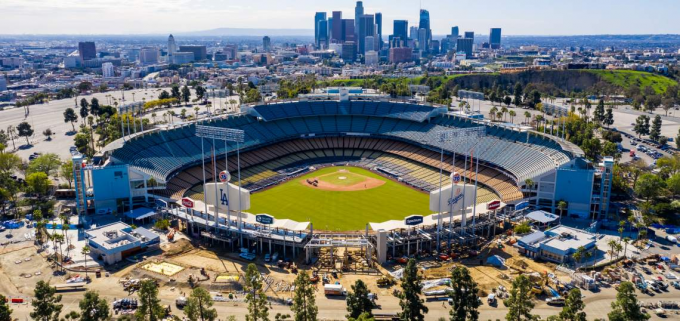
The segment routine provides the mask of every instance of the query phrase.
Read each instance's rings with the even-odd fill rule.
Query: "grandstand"
[[[241,114],[198,121],[203,125],[240,129],[245,132],[245,142],[240,145],[241,153],[242,185],[252,190],[262,189],[281,180],[306,166],[344,162],[378,171],[424,191],[430,191],[438,188],[440,161],[440,150],[444,150],[443,170],[448,173],[456,170],[471,181],[476,177],[473,172],[464,168],[465,157],[479,159],[478,181],[482,188],[478,194],[480,201],[487,201],[499,197],[507,204],[524,198],[520,187],[526,179],[543,175],[570,161],[578,150],[550,137],[460,117],[446,112],[446,108],[385,100],[309,101],[299,100],[247,107],[243,105]],[[167,189],[155,193],[177,200],[183,196],[199,193],[203,177],[201,166],[202,160],[210,161],[212,155],[218,155],[217,172],[225,169],[224,155],[227,149],[230,155],[236,151],[235,144],[204,142],[205,155],[201,155],[201,139],[195,136],[195,122],[148,131],[111,144],[103,150],[110,156],[108,164],[127,164],[154,177],[158,181],[166,183]],[[458,143],[439,143],[438,133],[447,129],[477,127],[486,126],[486,136],[478,140]],[[229,172],[236,169],[236,157],[229,157]],[[210,181],[213,176],[212,166],[206,166],[206,176]],[[457,156],[453,168],[451,164],[453,153]]]

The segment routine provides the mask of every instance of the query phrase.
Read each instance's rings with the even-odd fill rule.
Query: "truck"
[[[346,289],[340,284],[325,284],[324,287],[324,294],[328,296],[345,296],[347,293]]]

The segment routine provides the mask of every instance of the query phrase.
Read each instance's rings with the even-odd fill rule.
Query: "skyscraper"
[[[332,31],[331,38],[330,36],[331,43],[341,43],[343,40],[342,36],[343,32],[342,21],[343,21],[342,16],[342,12],[340,11],[333,11],[332,16],[332,25],[331,29]]]
[[[490,31],[490,37],[489,41],[491,50],[492,49],[500,49],[501,45],[501,28],[491,28]]]
[[[177,50],[177,46],[176,45],[175,40],[172,34],[171,34],[168,39],[168,54],[167,56],[169,65],[174,63],[174,55]]]
[[[421,48],[421,51],[423,51],[427,52],[429,48],[429,44],[431,40],[432,35],[431,35],[429,11],[421,8],[420,13],[419,29],[424,29],[426,30],[426,36],[425,40],[426,40],[424,43],[420,44]],[[419,42],[420,40],[420,30],[418,32]]]
[[[382,13],[377,13],[375,14],[376,34],[376,42],[378,45],[376,49],[376,51],[382,49],[383,42],[382,33]]]
[[[365,49],[365,45],[366,37],[373,37],[375,33],[375,24],[374,15],[362,15],[360,19],[359,28],[358,35],[359,33],[358,49],[360,54],[364,54],[366,50]]]
[[[466,31],[464,34],[464,38],[472,39],[474,44],[474,35],[475,37],[474,31]]]
[[[270,37],[266,36],[264,36],[263,39],[263,48],[265,52],[270,51],[271,49],[271,41]]]
[[[364,48],[364,52],[361,52],[365,55],[367,52],[372,51],[376,51],[376,40],[374,36],[367,36],[365,37]]]
[[[347,62],[354,62],[356,59],[356,51],[357,53],[356,45],[354,41],[345,41],[342,45],[342,51],[341,58]]]
[[[341,40],[342,42],[351,41],[355,41],[355,23],[354,19],[342,19],[342,24],[341,31],[342,29]],[[354,44],[354,47],[356,47],[356,44]]]
[[[327,17],[325,12],[316,12],[314,20],[315,40],[315,44],[318,49],[320,46],[320,36],[319,23],[322,21],[326,21]]]
[[[146,47],[141,49],[139,59],[140,63],[143,65],[155,64],[158,63],[159,52],[157,48],[151,47]]]
[[[423,54],[428,52],[428,40],[427,38],[428,34],[427,29],[423,28],[419,28],[418,31],[418,48],[421,54],[422,57],[424,55]]]
[[[360,30],[359,26],[361,18],[364,14],[364,10],[362,1],[357,1],[356,3],[355,12],[354,23],[355,21],[354,29],[355,35],[355,39],[360,39],[359,30]]]
[[[395,38],[398,37],[403,41],[406,42],[408,38],[408,21],[406,20],[394,20],[393,25],[393,34]]]
[[[464,52],[466,56],[466,58],[470,58],[472,57],[473,47],[473,39],[469,38],[458,38],[457,41],[457,49],[456,47],[457,52]]]
[[[96,50],[95,43],[93,42],[79,42],[78,45],[79,56],[81,61],[95,59],[96,57]]]
[[[0,92],[8,90],[7,89],[7,82],[4,76],[5,75],[0,75]]]
[[[459,29],[459,27],[457,26],[455,26],[451,28],[451,37],[452,37],[454,41],[460,36]]]
[[[418,36],[418,27],[416,26],[411,26],[409,29],[409,39],[416,40]]]
[[[328,40],[329,34],[328,30],[329,22],[328,20],[321,20],[318,25],[319,31],[319,37],[317,45],[317,48],[322,48],[327,49],[328,47],[329,42]]]

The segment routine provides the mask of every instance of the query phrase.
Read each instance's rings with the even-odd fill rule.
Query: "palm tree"
[[[624,244],[625,242],[624,251],[624,256],[626,256],[627,252],[627,246],[630,242],[632,240],[628,237],[624,237],[623,240]]]
[[[622,251],[623,247],[622,247],[621,243],[616,243],[615,249],[617,254],[617,259],[618,259],[620,251]]]
[[[198,112],[200,109],[197,105],[195,108],[194,106],[195,115],[195,119],[198,119]]]
[[[610,263],[613,260],[614,252],[615,249],[617,244],[616,240],[612,239],[606,244],[610,247],[611,250],[610,251],[611,256],[610,257]]]
[[[236,100],[232,98],[232,99],[229,100],[229,102],[230,106],[231,106],[235,105],[237,102]],[[229,111],[231,111],[231,107],[229,109]]]
[[[85,258],[85,264],[86,280],[88,277],[88,273],[87,258],[89,255],[90,251],[90,247],[88,245],[84,245],[81,251],[81,254],[83,254]]]
[[[155,112],[152,112],[151,116],[154,124],[155,123],[156,123],[155,119],[157,115]]]
[[[514,110],[510,110],[509,113],[509,114],[511,118],[511,123],[513,122],[515,115],[516,117],[516,112]]]
[[[597,248],[596,246],[593,250],[585,252],[586,264],[586,268],[588,265],[588,263],[593,256],[594,255],[593,252],[597,250]]]
[[[525,111],[524,113],[525,119],[525,123],[527,123],[528,124],[531,117],[531,113],[529,111]]]
[[[561,218],[565,209],[569,206],[568,205],[566,201],[561,200],[561,201],[558,202],[558,208],[560,211],[559,222],[561,225]]]
[[[528,188],[530,192],[533,190],[534,182],[531,178],[527,178],[525,181],[525,184],[527,188]]]
[[[507,107],[503,107],[502,106],[501,111],[503,114],[503,119],[505,122],[506,118],[505,115],[507,114],[508,110],[508,108]]]

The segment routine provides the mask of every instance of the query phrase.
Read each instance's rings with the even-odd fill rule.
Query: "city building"
[[[79,42],[78,45],[78,49],[80,60],[82,61],[94,59],[96,58],[96,47],[94,42]]]
[[[372,51],[367,51],[365,54],[365,65],[368,66],[377,66],[379,63],[379,56],[377,51],[376,51],[370,50]]]
[[[400,39],[397,41],[401,41],[406,42],[408,39],[408,21],[406,20],[394,20],[393,25],[393,39]],[[392,44],[389,45],[392,46]]]
[[[160,236],[147,229],[139,227],[134,229],[130,226],[122,222],[117,222],[94,228],[86,231],[87,237],[87,243],[90,248],[92,256],[96,257],[100,256],[102,261],[107,265],[114,264],[123,260],[128,257],[156,248],[160,245]],[[150,214],[155,216],[155,212],[151,210]]]
[[[367,52],[371,51],[375,51],[377,50],[376,45],[376,40],[374,36],[366,36],[364,42],[364,52],[361,53],[365,55]]]
[[[266,52],[271,51],[271,40],[269,36],[264,36],[263,39],[263,50]]]
[[[408,47],[394,47],[389,49],[389,62],[392,63],[403,63],[412,61],[412,49]]]
[[[459,31],[459,27],[457,26],[453,26],[451,29],[451,36],[454,40],[455,41],[460,35]]]
[[[159,55],[159,50],[156,48],[151,47],[141,48],[139,59],[140,63],[143,65],[155,64],[158,63]]]
[[[106,62],[102,64],[102,73],[104,78],[111,78],[115,77],[115,73],[113,64],[110,62]]]
[[[421,52],[428,52],[430,43],[432,37],[430,23],[430,18],[429,11],[421,8],[420,13],[420,17],[418,35],[419,44]],[[420,29],[425,29],[425,37],[423,42],[421,42],[421,33]]]
[[[319,41],[316,48],[320,48],[327,49],[329,44],[329,31],[328,29],[329,25],[329,21],[327,20],[323,20],[319,22]]]
[[[354,43],[355,39],[355,23],[354,19],[342,19],[342,42],[353,41]]]
[[[356,59],[356,51],[357,51],[356,47],[357,47],[355,42],[353,41],[345,41],[342,45],[342,52],[341,57],[346,63],[350,63],[355,61]]]
[[[473,39],[469,38],[465,37],[467,38],[458,38],[456,44],[456,51],[459,52],[465,53],[465,55],[466,59],[470,59],[473,55]]]
[[[238,47],[237,45],[233,44],[228,44],[224,47],[223,51],[227,58],[227,60],[233,60],[237,59]]]
[[[2,91],[6,91],[7,89],[7,81],[4,75],[0,75],[0,92]]]
[[[374,15],[367,14],[361,16],[359,25],[359,29],[358,33],[359,37],[358,46],[359,53],[363,55],[366,51],[366,37],[373,37],[375,33],[375,24]]]
[[[315,40],[316,49],[321,48],[320,39],[320,30],[319,25],[321,21],[327,21],[327,13],[325,12],[316,12],[314,20]],[[327,26],[326,28],[326,34],[327,32]]]
[[[490,36],[489,40],[490,48],[493,49],[500,49],[501,45],[501,28],[491,28],[490,31]]]
[[[464,34],[464,38],[472,39],[474,44],[474,38],[475,36],[474,31],[466,31]]]
[[[194,54],[194,61],[203,61],[207,59],[207,53],[206,46],[200,45],[181,45],[183,46],[179,46],[179,52],[190,52]]]
[[[354,37],[355,41],[359,39],[361,39],[361,37],[359,33],[360,31],[360,26],[359,28],[361,18],[364,14],[364,10],[362,1],[357,1],[356,3],[354,21],[354,32],[355,36]]]
[[[343,40],[343,26],[342,11],[332,11],[332,21],[331,32],[330,43],[341,43]]]
[[[594,234],[578,229],[560,225],[545,231],[537,231],[521,238],[517,243],[520,253],[535,259],[542,259],[558,263],[569,263],[574,261],[572,255],[582,246],[587,252],[595,249],[597,238]]]
[[[413,26],[409,27],[409,39],[413,40],[417,40],[418,36],[418,27],[416,26]]]
[[[173,35],[171,34],[168,39],[168,43],[167,62],[170,64],[176,63],[174,61],[174,56],[177,51],[177,47]]]
[[[382,31],[383,22],[382,17],[382,13],[379,12],[375,14],[375,18],[376,38],[377,48],[375,49],[379,50],[382,49],[383,44]]]
[[[421,27],[418,31],[418,47],[417,47],[422,57],[425,53],[429,52],[428,51],[428,33],[427,29]]]
[[[191,63],[195,61],[195,58],[194,53],[190,52],[176,52],[173,57],[173,64],[178,64],[178,65]]]

